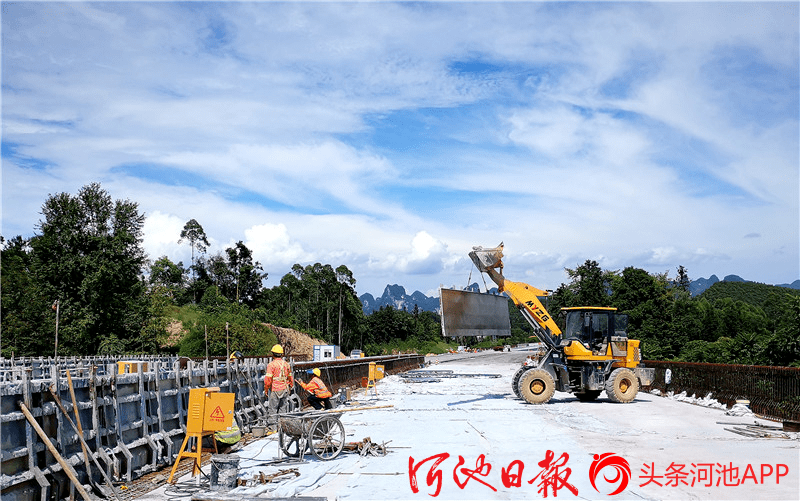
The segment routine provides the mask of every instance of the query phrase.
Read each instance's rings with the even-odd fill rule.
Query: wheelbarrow
[[[278,439],[280,448],[286,456],[302,458],[306,453],[310,453],[321,460],[330,460],[336,458],[344,448],[345,440],[345,434],[344,427],[339,418],[340,413],[334,413],[314,411],[295,412],[278,416]]]

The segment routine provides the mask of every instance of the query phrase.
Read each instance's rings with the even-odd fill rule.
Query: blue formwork
[[[82,444],[72,425],[79,425],[90,456],[97,460],[109,478],[116,482],[129,482],[145,474],[173,464],[185,436],[186,418],[190,388],[217,387],[222,391],[235,393],[235,417],[245,434],[251,426],[265,422],[267,409],[263,385],[268,358],[249,358],[235,363],[224,359],[200,360],[172,357],[137,357],[121,375],[118,362],[132,360],[119,357],[88,357],[64,359],[0,359],[0,442],[2,446],[2,469],[0,473],[0,496],[4,501],[61,500],[77,496],[70,479],[23,413],[21,403],[27,408],[82,485],[103,485],[103,477],[89,457],[84,457]],[[336,361],[322,365],[306,362],[294,364],[296,376],[304,375],[307,368],[318,366],[324,369],[326,381],[335,393],[337,386],[354,382],[367,375],[368,361],[376,361],[392,372],[418,367],[424,358],[416,354],[366,359]],[[66,415],[58,406],[53,391],[66,411]]]
[[[188,396],[190,388],[214,386],[242,395],[237,401],[237,417],[245,430],[249,430],[249,421],[261,411],[250,407],[263,405],[263,398],[249,388],[264,376],[267,359],[249,359],[243,363],[236,363],[237,381],[230,379],[231,364],[217,360],[200,362],[172,357],[136,357],[135,371],[119,374],[117,364],[121,359],[110,358],[18,360],[14,364],[4,359],[0,365],[0,435],[2,443],[2,470],[0,474],[0,492],[4,500],[65,499],[70,497],[72,486],[70,480],[22,412],[20,403],[24,404],[82,484],[103,483],[102,475],[94,465],[87,469],[81,443],[69,420],[77,425],[75,406],[88,450],[113,480],[127,482],[173,463],[184,437]],[[57,407],[51,387],[62,403],[70,419]],[[72,391],[67,378],[67,370],[71,376]]]

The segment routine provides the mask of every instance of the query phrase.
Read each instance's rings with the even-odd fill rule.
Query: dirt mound
[[[302,332],[289,328],[281,327],[268,323],[264,323],[276,336],[280,345],[282,345],[287,356],[291,356],[300,359],[313,360],[313,345],[328,345],[325,341],[313,338]],[[172,319],[166,328],[167,334],[166,338],[161,343],[161,347],[175,347],[188,332],[183,326],[181,321]]]
[[[328,345],[325,341],[313,338],[304,333],[293,329],[276,326],[272,324],[265,323],[275,334],[283,348],[286,355],[298,358],[298,356],[308,356],[307,360],[313,360],[313,345]]]
[[[172,320],[166,328],[167,338],[161,343],[161,347],[172,347],[177,346],[180,341],[188,332],[183,327],[182,322],[176,320]]]

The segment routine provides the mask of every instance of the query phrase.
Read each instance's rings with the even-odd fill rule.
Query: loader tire
[[[639,382],[634,372],[626,368],[618,368],[613,371],[606,382],[605,388],[608,398],[614,402],[623,403],[628,403],[634,400],[639,390]]]
[[[524,372],[520,380],[519,387],[522,398],[529,403],[534,404],[542,404],[548,402],[554,394],[555,388],[554,381],[550,373],[543,369],[534,369]]]
[[[512,378],[512,388],[514,393],[518,398],[522,398],[519,386],[519,382],[523,374],[532,368],[528,366],[521,366],[517,371]]]

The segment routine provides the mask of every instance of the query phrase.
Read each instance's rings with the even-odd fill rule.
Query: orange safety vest
[[[319,398],[328,398],[332,396],[331,392],[327,388],[320,378],[315,376],[311,380],[308,384],[303,383],[302,381],[298,381],[299,383],[305,390]]]
[[[281,358],[274,358],[268,365],[266,369],[266,374],[264,380],[265,393],[271,389],[273,391],[281,391],[285,389],[293,387],[294,381],[289,363]]]

